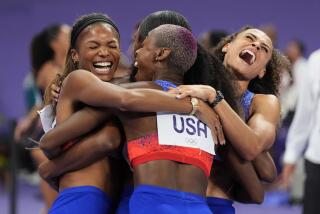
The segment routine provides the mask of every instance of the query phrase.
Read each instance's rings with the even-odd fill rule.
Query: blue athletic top
[[[241,103],[245,116],[245,120],[246,122],[249,118],[249,112],[253,97],[254,97],[254,93],[253,93],[248,90],[246,90],[244,94],[243,94],[241,99]]]
[[[178,87],[174,84],[168,81],[162,80],[157,80],[153,82],[155,82],[155,83],[162,87],[163,91],[168,91],[169,89],[169,87],[175,88]]]

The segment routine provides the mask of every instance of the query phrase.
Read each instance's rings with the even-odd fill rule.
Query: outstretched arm
[[[112,122],[107,122],[99,129],[85,137],[76,144],[66,151],[57,157],[42,164],[39,168],[39,175],[46,180],[59,176],[65,173],[83,168],[97,161],[106,156],[109,152],[113,151],[119,147],[121,139],[121,136],[117,126]]]
[[[63,88],[62,93],[68,93],[67,97],[71,97],[75,100],[86,104],[90,106],[115,108],[124,111],[149,112],[167,112],[188,113],[192,112],[194,106],[191,103],[189,97],[180,100],[176,99],[174,95],[158,90],[150,89],[126,89],[107,82],[103,82],[89,72],[80,70],[71,73],[65,80],[65,85]],[[217,132],[218,140],[223,138],[222,130],[217,130],[213,129],[213,133]],[[199,119],[205,122],[204,120],[205,114],[198,114]],[[211,124],[206,124],[211,128],[215,126],[211,126],[212,122],[216,126],[218,125],[212,121]]]
[[[165,112],[169,112],[190,113],[192,110],[192,106],[190,102],[190,98],[186,98],[182,100],[177,100],[174,95],[159,90],[147,89],[126,89],[110,83],[102,81],[88,71],[81,70],[77,70],[68,75],[68,77],[64,80],[64,84],[62,89],[62,93],[65,93],[74,100],[78,101],[90,106],[101,107],[108,107],[122,110],[123,111],[150,112],[156,112],[160,111]]]

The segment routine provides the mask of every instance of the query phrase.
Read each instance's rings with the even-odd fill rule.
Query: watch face
[[[219,96],[221,100],[225,98],[224,97],[221,91],[217,91],[218,98]]]
[[[214,101],[211,105],[212,109],[213,108],[223,99],[224,99],[224,97],[221,91],[217,90],[219,91],[216,91],[216,97]]]

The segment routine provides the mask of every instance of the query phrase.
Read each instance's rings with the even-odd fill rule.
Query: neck
[[[243,80],[238,80],[236,81],[239,87],[239,95],[241,96],[248,88],[249,82],[251,81]]]
[[[177,85],[179,85],[183,84],[183,76],[178,74],[181,73],[178,70],[174,69],[162,68],[158,68],[153,79],[154,80],[162,80],[169,81]]]
[[[230,71],[234,74],[235,82],[237,83],[238,89],[237,87],[238,91],[238,96],[242,96],[244,92],[248,89],[248,86],[250,82],[250,80],[244,80],[242,77],[238,76],[236,70],[228,66],[224,63],[224,66]]]

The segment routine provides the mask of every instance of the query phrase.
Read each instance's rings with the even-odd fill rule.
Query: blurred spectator
[[[36,87],[38,88],[42,98],[45,91],[57,74],[63,71],[67,52],[69,47],[70,35],[70,27],[63,24],[53,24],[55,25],[50,25],[34,36],[31,43],[30,52],[32,68],[32,72],[35,82]],[[18,123],[15,130],[14,137],[16,141],[22,141],[24,136],[28,136],[38,140],[43,133],[37,112],[43,105],[36,103],[25,117],[21,120]],[[46,206],[46,209],[50,207],[57,194],[47,183],[41,180],[40,185]],[[46,160],[42,151],[36,149],[31,151],[31,154],[37,166],[45,160]]]
[[[292,68],[291,72],[285,72],[282,78],[281,91],[281,98],[280,96],[281,101],[282,113],[283,118],[289,117],[290,123],[295,109],[298,97],[298,92],[301,88],[301,83],[306,76],[307,64],[306,59],[303,57],[305,49],[304,45],[301,41],[297,40],[293,40],[288,43],[286,48],[285,53],[291,62],[292,64]]]
[[[277,47],[278,37],[278,32],[275,26],[271,24],[265,24],[267,25],[263,25],[259,28],[269,36],[273,43],[274,47]]]
[[[229,34],[226,31],[222,30],[211,30],[207,32],[206,32],[201,35],[200,34],[199,40],[198,38],[200,44],[205,48],[210,51],[225,37]]]
[[[319,105],[320,99],[320,49],[312,53],[308,61],[308,72],[303,80],[301,88],[299,91],[299,98],[294,118],[291,126],[289,130],[284,158],[284,167],[281,176],[281,180],[284,186],[286,187],[290,186],[290,180],[293,173],[297,162],[304,152],[306,174],[304,198],[303,203],[304,206],[303,211],[304,214],[314,214],[319,213],[320,207],[320,199],[318,196],[320,189],[320,145],[319,141],[320,137],[320,109]]]

